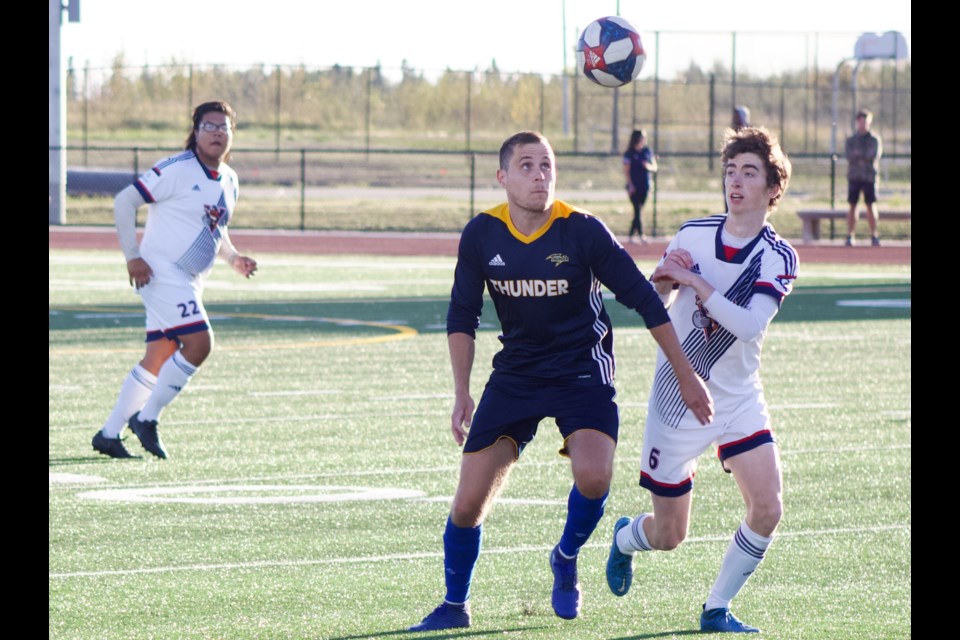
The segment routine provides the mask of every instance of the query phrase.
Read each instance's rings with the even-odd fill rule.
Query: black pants
[[[643,206],[648,196],[648,190],[635,190],[630,196],[630,200],[633,206],[633,218],[628,236],[632,236],[635,230],[642,238],[643,234],[643,230],[641,212]]]

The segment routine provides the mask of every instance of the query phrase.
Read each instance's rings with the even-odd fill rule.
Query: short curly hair
[[[724,169],[729,160],[743,153],[753,153],[757,155],[763,160],[767,178],[767,187],[780,186],[779,193],[770,199],[768,206],[768,211],[775,209],[786,191],[791,176],[792,168],[791,162],[781,148],[776,136],[764,127],[747,127],[737,131],[726,129],[724,136],[724,145],[721,155],[721,164]]]

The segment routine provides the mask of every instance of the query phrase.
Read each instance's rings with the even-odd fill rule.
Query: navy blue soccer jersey
[[[553,205],[548,222],[531,236],[525,236],[513,226],[506,203],[478,214],[463,228],[447,318],[447,333],[464,333],[474,337],[482,311],[484,286],[493,301],[500,324],[502,349],[493,357],[494,375],[557,381],[580,381],[585,384],[612,384],[615,371],[612,325],[602,300],[601,285],[606,286],[622,304],[639,312],[649,329],[670,321],[658,294],[605,224],[591,214],[558,200]]]

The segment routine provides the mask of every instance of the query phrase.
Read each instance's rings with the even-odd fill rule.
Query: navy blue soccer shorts
[[[615,402],[616,390],[612,385],[596,385],[586,386],[570,384],[519,383],[512,379],[508,384],[497,380],[495,374],[487,383],[476,410],[463,449],[464,454],[478,452],[492,445],[502,438],[508,438],[516,445],[517,458],[536,435],[539,423],[548,416],[554,418],[565,443],[558,453],[567,456],[566,439],[578,429],[591,429],[602,432],[617,441],[619,426],[619,408]]]
[[[859,199],[860,192],[863,192],[864,202],[868,205],[877,202],[876,189],[876,181],[848,180],[848,197],[847,202],[851,205],[856,205]]]

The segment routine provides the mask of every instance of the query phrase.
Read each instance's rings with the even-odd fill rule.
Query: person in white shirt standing
[[[227,227],[232,218],[239,191],[237,174],[228,164],[237,115],[225,101],[211,101],[196,106],[184,152],[162,160],[115,196],[114,211],[118,238],[127,263],[129,282],[140,296],[146,311],[146,354],[124,379],[116,404],[100,430],[93,436],[92,445],[96,451],[114,458],[134,458],[119,436],[128,425],[146,450],[162,459],[169,457],[159,435],[158,420],[162,410],[176,398],[212,351],[215,338],[202,299],[203,285],[218,255],[247,279],[257,271],[257,261],[239,253],[230,240]],[[142,240],[138,245],[136,231],[136,212],[144,204],[150,205]]]
[[[688,221],[681,226],[650,278],[668,309],[686,355],[714,398],[715,414],[708,425],[700,424],[679,399],[678,383],[662,353],[658,353],[643,442],[640,485],[651,493],[653,512],[617,520],[606,569],[608,585],[616,596],[626,595],[633,578],[633,556],[640,551],[668,551],[677,548],[687,536],[697,458],[713,444],[724,471],[732,474],[744,499],[746,513],[725,554],[718,575],[700,614],[700,631],[721,632],[759,632],[757,628],[743,623],[730,612],[730,604],[764,557],[783,514],[782,467],[759,372],[762,345],[768,326],[793,286],[799,269],[795,248],[778,236],[768,220],[783,196],[791,175],[791,165],[775,137],[762,127],[746,127],[738,131],[728,130],[722,155],[727,213]]]

